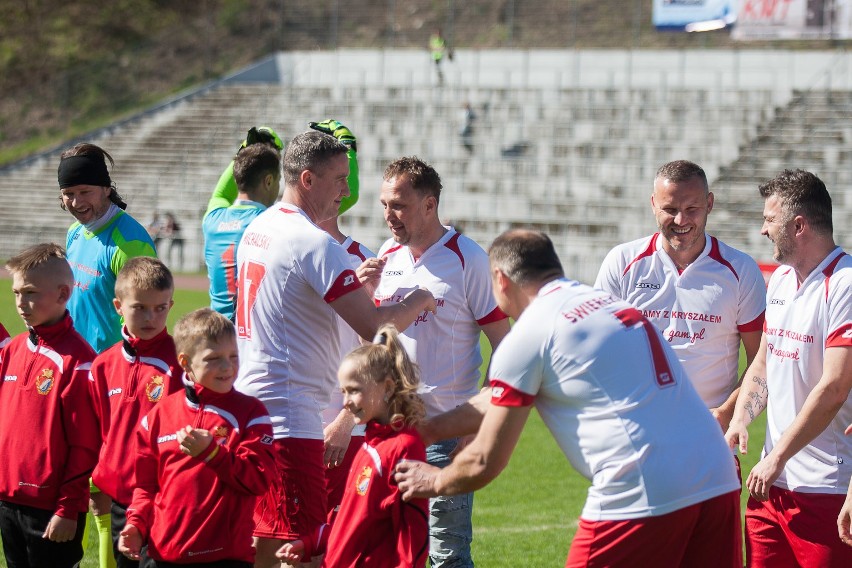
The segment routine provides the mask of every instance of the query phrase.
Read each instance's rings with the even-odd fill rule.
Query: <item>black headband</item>
[[[111,181],[103,156],[91,155],[79,155],[61,158],[58,170],[58,180],[60,189],[81,185],[89,185],[101,187],[111,187]]]

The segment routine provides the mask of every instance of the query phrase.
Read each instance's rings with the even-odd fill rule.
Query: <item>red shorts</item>
[[[846,496],[842,494],[821,494],[790,491],[773,486],[770,490],[768,500],[763,502],[749,497],[745,518],[746,526],[746,558],[749,566],[783,567],[792,566],[813,567],[852,566],[852,548],[838,538],[837,519]]]
[[[322,440],[289,438],[275,440],[273,450],[275,458],[276,474],[267,492],[258,498],[254,513],[255,529],[253,533],[254,537],[286,540],[293,540],[308,534],[325,521],[327,512],[324,470],[322,461],[324,448]]]
[[[620,521],[588,521],[581,518],[569,552],[566,567],[622,566],[626,567],[647,566],[673,566],[742,568],[742,546],[739,513],[739,490],[663,515]]]
[[[328,509],[327,522],[331,525],[341,502],[350,469],[355,456],[366,438],[363,436],[353,436],[351,439],[343,460],[338,466],[325,470],[325,474],[327,495],[327,505]]]

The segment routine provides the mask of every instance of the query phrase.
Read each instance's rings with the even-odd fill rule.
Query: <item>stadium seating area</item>
[[[587,282],[593,280],[603,255],[615,244],[651,232],[654,228],[648,200],[656,167],[669,160],[686,157],[704,166],[717,194],[717,207],[710,219],[710,231],[764,260],[771,251],[758,234],[762,204],[755,191],[758,183],[785,167],[802,167],[819,173],[836,198],[835,223],[848,227],[852,206],[847,189],[852,177],[852,91],[789,91],[788,104],[779,106],[777,88],[659,88],[631,86],[587,87],[522,86],[510,88],[456,85],[435,88],[426,81],[408,86],[295,86],[283,84],[229,82],[99,134],[93,141],[107,149],[118,162],[112,176],[137,219],[146,224],[155,212],[172,212],[182,225],[186,248],[184,271],[203,267],[200,219],[215,183],[250,125],[267,124],[287,138],[305,129],[308,121],[335,117],[349,125],[358,137],[362,201],[344,217],[343,229],[374,249],[387,237],[377,196],[384,165],[401,155],[415,154],[432,163],[443,177],[442,215],[483,245],[509,226],[536,225],[552,235],[569,274]],[[0,172],[0,192],[6,199],[0,214],[0,257],[7,257],[26,245],[45,240],[61,241],[72,217],[58,208],[56,179],[57,153]],[[460,134],[465,101],[475,112],[471,152],[464,148]]]

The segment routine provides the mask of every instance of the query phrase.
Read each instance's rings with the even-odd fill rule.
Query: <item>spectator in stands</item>
[[[474,123],[476,119],[476,115],[473,110],[469,102],[465,102],[462,108],[461,119],[460,138],[463,146],[468,153],[468,154],[472,154],[474,149],[473,141]]]
[[[106,163],[114,166],[113,158],[105,150],[91,143],[80,143],[62,153],[58,170],[61,207],[71,213],[76,220],[68,229],[66,242],[67,258],[74,275],[75,287],[67,306],[76,329],[88,342],[99,353],[121,340],[121,318],[113,306],[115,279],[128,258],[140,256],[156,256],[154,244],[146,229],[135,219],[125,212],[127,206],[110,177]],[[100,568],[114,565],[110,535],[110,499],[92,486],[90,504],[100,538]]]
[[[181,227],[176,218],[171,212],[167,212],[160,233],[161,239],[165,239],[169,241],[169,248],[166,257],[173,270],[178,271],[182,269],[184,257],[184,240],[181,231]],[[175,263],[173,251],[177,250],[177,259]]]
[[[741,568],[742,556],[738,509],[739,482],[720,429],[704,407],[667,344],[636,308],[606,293],[566,279],[550,239],[542,233],[514,229],[496,238],[489,251],[491,281],[499,306],[517,322],[494,353],[489,371],[491,390],[431,421],[422,433],[430,440],[478,431],[475,439],[443,470],[415,461],[398,462],[395,479],[405,499],[467,493],[484,487],[505,468],[534,405],[572,465],[592,483],[565,566],[672,566]]]
[[[314,130],[295,136],[287,148],[283,161],[285,186],[281,203],[262,212],[245,230],[238,249],[239,287],[236,315],[240,365],[236,388],[265,402],[273,421],[277,470],[268,492],[257,501],[256,520],[257,568],[277,566],[276,549],[325,522],[327,512],[323,462],[324,450],[321,411],[327,406],[341,357],[336,312],[363,338],[372,339],[381,323],[393,323],[400,330],[436,308],[433,296],[426,290],[412,290],[401,303],[378,308],[364,290],[352,267],[347,252],[316,224],[337,215],[344,197],[348,196],[349,148],[331,136]]]
[[[509,331],[509,321],[492,296],[487,255],[474,241],[441,224],[438,214],[438,207],[442,185],[438,172],[416,157],[403,157],[390,164],[385,170],[380,195],[386,221],[393,237],[380,248],[379,257],[385,261],[384,270],[374,296],[378,305],[394,305],[410,290],[420,288],[434,290],[439,308],[434,315],[423,314],[415,325],[401,332],[400,339],[410,355],[420,367],[426,391],[422,394],[429,418],[465,402],[477,390],[480,379],[479,368],[482,361],[479,344],[480,335],[483,331],[494,349]],[[473,566],[470,550],[473,494],[467,493],[459,496],[434,498],[430,504],[430,566]],[[447,465],[460,440],[448,440],[427,447],[428,462],[442,467]]]
[[[429,48],[433,62],[434,62],[439,85],[443,85],[443,80],[442,63],[444,58],[447,53],[447,45],[440,28],[436,28],[430,37],[429,42]]]
[[[736,402],[740,378],[738,374],[739,346],[742,341],[748,364],[752,361],[759,347],[765,308],[765,288],[761,273],[754,259],[705,233],[708,216],[713,208],[714,197],[702,168],[686,159],[663,164],[655,176],[651,204],[659,229],[658,233],[615,247],[605,258],[595,283],[596,287],[630,303],[642,311],[643,315],[660,330],[673,348],[698,393],[719,422],[723,431],[727,429]]]
[[[852,303],[849,296],[852,285],[852,258],[836,245],[833,237],[832,202],[824,183],[814,174],[801,170],[786,170],[758,188],[764,202],[762,233],[774,243],[773,257],[781,265],[770,278],[764,331],[758,353],[746,373],[726,438],[731,446],[745,453],[748,448],[748,425],[766,408],[766,433],[762,457],[745,481],[750,494],[745,517],[747,564],[754,567],[799,566],[811,567],[852,566],[852,549],[844,545],[837,535],[836,528],[852,473],[852,440],[843,433],[852,420]]]

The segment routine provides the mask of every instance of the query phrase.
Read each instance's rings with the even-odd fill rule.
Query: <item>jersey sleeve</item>
[[[236,200],[238,196],[238,190],[233,172],[234,161],[233,159],[221,175],[213,192],[208,202],[204,216],[206,217],[212,210],[230,207]]]
[[[155,257],[157,256],[152,239],[146,234],[137,239],[127,239],[118,228],[115,228],[113,235],[116,245],[110,263],[110,268],[114,276],[117,276],[119,272],[128,259],[141,256]]]
[[[515,328],[504,339],[495,351],[492,357],[489,375],[489,381],[492,387],[492,396],[491,403],[500,406],[530,406],[542,385],[544,365],[539,342],[539,331],[523,324],[519,329],[517,322]]]
[[[90,391],[93,404],[95,417],[97,421],[101,439],[101,443],[105,443],[107,439],[110,426],[110,411],[107,384],[103,362],[100,360],[103,355],[96,358],[88,375]]]
[[[403,459],[419,461],[426,461],[425,448],[407,436],[407,442],[401,446],[388,472],[388,482],[390,494],[383,506],[391,508],[391,517],[396,543],[397,560],[400,566],[424,566],[426,552],[428,548],[429,529],[428,506],[427,501],[423,499],[414,499],[408,502],[403,501],[398,488],[393,480],[393,470],[396,464]]]
[[[264,494],[270,485],[275,472],[275,468],[272,454],[273,434],[271,419],[262,404],[258,400],[256,406],[235,444],[231,446],[212,443],[196,458],[203,461],[213,468],[219,478],[231,488],[243,494],[256,496]]]
[[[756,262],[748,256],[743,264],[739,280],[737,328],[740,333],[762,331],[766,305],[766,286],[761,272]]]
[[[138,453],[136,459],[136,486],[133,491],[132,503],[127,510],[127,524],[132,524],[139,530],[143,540],[147,540],[147,536],[151,526],[154,499],[159,491],[158,470],[158,459],[155,442],[157,433],[157,407],[144,417],[136,433]]]
[[[76,519],[79,512],[87,510],[89,479],[97,462],[100,445],[100,434],[92,403],[88,380],[91,362],[74,361],[72,374],[61,396],[63,428],[66,433],[69,447],[64,471],[61,479],[55,514],[64,518]]]
[[[852,267],[848,267],[834,274],[828,281],[827,302],[827,318],[826,341],[825,347],[847,347],[852,346],[852,304],[849,300],[849,291],[852,284]]]
[[[621,267],[620,256],[617,246],[607,254],[602,263],[593,287],[605,291],[618,298],[625,299],[621,287],[621,283],[623,268]]]
[[[362,286],[351,266],[348,252],[328,235],[324,234],[317,241],[300,264],[303,276],[311,288],[329,304]]]
[[[468,265],[464,267],[465,275],[465,293],[467,301],[475,320],[481,326],[508,318],[497,305],[496,300],[493,295],[489,260],[487,254],[477,247],[475,254],[465,255]]]

